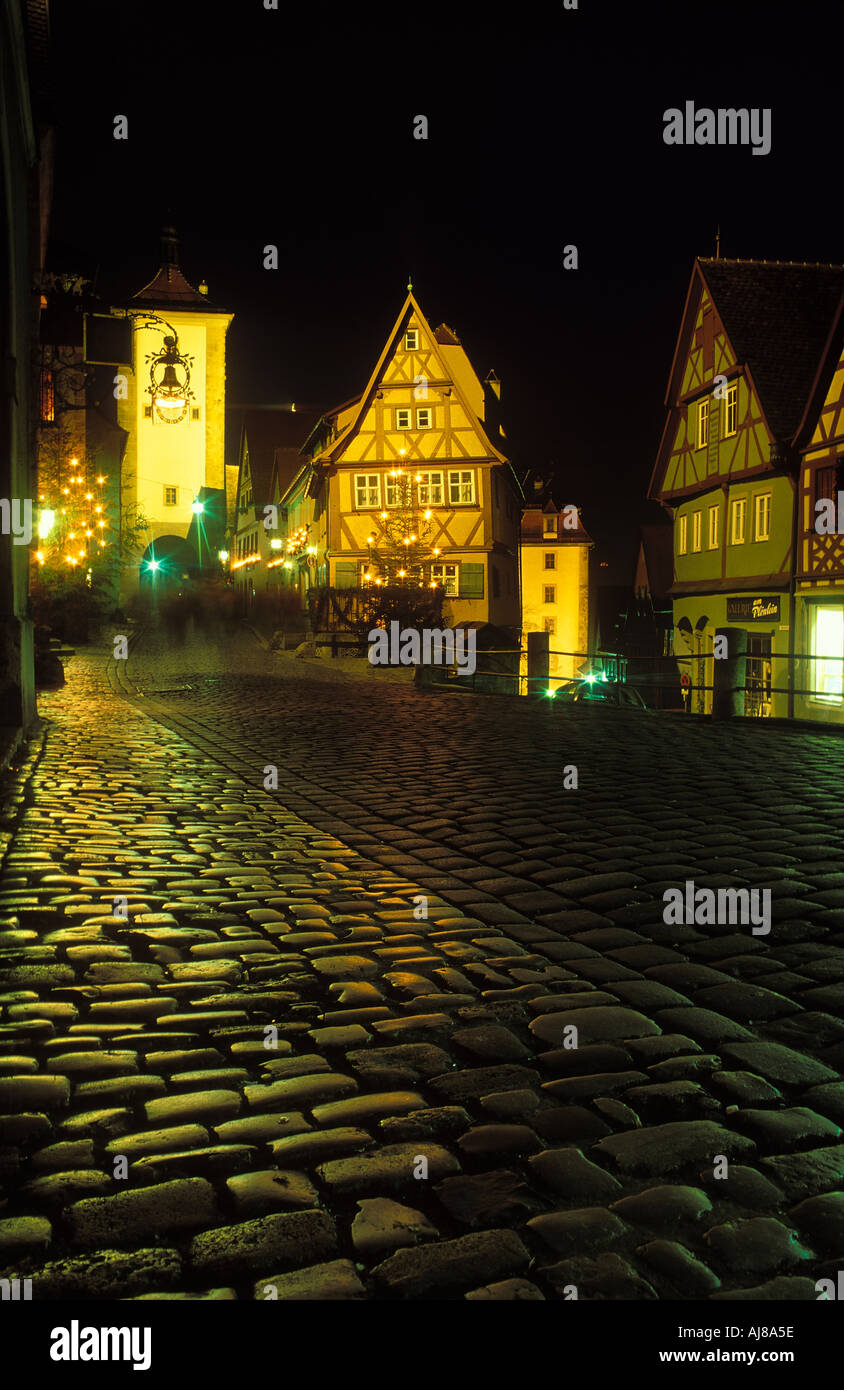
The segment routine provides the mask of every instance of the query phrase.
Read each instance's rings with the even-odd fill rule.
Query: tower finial
[[[716,260],[720,259],[720,223],[716,228],[716,249],[715,258]]]
[[[413,288],[412,280],[409,275],[407,286],[408,292],[412,292]]]
[[[162,228],[161,241],[161,250],[162,266],[179,267],[179,247],[177,235],[175,229],[172,225],[166,225]]]

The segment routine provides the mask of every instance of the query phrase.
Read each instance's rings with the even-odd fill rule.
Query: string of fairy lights
[[[105,475],[98,475],[89,482],[85,465],[78,457],[68,460],[66,482],[55,490],[55,497],[43,491],[38,498],[39,508],[37,530],[39,545],[34,557],[39,568],[59,568],[71,571],[81,568],[88,568],[97,560],[101,560],[109,542],[109,527],[104,489],[107,481]]]

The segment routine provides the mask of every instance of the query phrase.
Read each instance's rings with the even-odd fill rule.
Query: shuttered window
[[[459,597],[467,599],[484,598],[484,563],[465,563],[460,564],[459,577]]]

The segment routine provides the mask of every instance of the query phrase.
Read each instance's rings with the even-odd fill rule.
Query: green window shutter
[[[335,568],[335,588],[341,589],[357,588],[358,578],[358,565],[356,561],[337,561]]]
[[[484,597],[484,563],[461,563],[459,570],[459,598],[475,599]]]

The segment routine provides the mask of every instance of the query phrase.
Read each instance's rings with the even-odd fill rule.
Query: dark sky
[[[431,324],[446,321],[459,335],[479,375],[494,367],[500,378],[511,455],[518,467],[554,465],[562,502],[576,501],[614,576],[625,578],[640,521],[661,513],[644,499],[664,419],[664,393],[693,259],[714,253],[717,223],[724,257],[840,262],[840,22],[835,4],[732,3],[726,6],[581,0],[575,12],[561,4],[342,7],[236,0],[143,5],[137,0],[52,0],[57,156],[50,267],[97,275],[98,288],[135,292],[158,266],[160,226],[171,216],[180,234],[182,267],[194,284],[205,275],[212,300],[236,313],[227,344],[230,400],[335,404],[362,390],[404,297],[407,278]],[[663,142],[663,111],[691,100],[699,107],[770,107],[772,153],[754,156],[749,148],[668,147]],[[279,271],[262,269],[262,247],[279,245]],[[429,117],[429,141],[412,139],[413,116]],[[116,114],[129,117],[129,140],[112,139]],[[563,269],[564,245],[578,246],[579,270]]]

